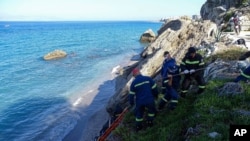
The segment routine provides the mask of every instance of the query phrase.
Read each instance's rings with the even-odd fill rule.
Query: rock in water
[[[44,60],[52,60],[66,57],[67,55],[67,53],[65,51],[61,50],[55,50],[51,52],[45,55],[44,54],[44,58],[43,56]]]

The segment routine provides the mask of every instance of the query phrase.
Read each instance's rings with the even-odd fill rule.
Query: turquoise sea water
[[[154,22],[132,22],[0,22],[0,120],[0,141],[60,141],[72,130],[80,118],[89,118],[92,114],[105,105],[108,100],[114,93],[114,83],[112,80],[114,75],[109,73],[115,66],[123,64],[129,61],[132,56],[139,53],[143,49],[144,45],[139,43],[140,35],[150,27],[156,34],[162,23]],[[42,56],[56,49],[62,49],[68,53],[67,57],[58,60],[44,61]]]

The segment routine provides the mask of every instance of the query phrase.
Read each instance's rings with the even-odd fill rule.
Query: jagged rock
[[[190,46],[196,46],[200,45],[201,41],[210,40],[214,38],[210,33],[212,29],[216,28],[215,24],[209,21],[205,21],[202,23],[197,22],[187,19],[176,19],[169,22],[162,26],[158,33],[161,33],[157,37],[155,41],[150,44],[141,54],[146,55],[145,59],[139,61],[137,66],[140,70],[142,74],[153,77],[157,76],[162,64],[164,58],[162,53],[165,51],[169,51],[175,59],[179,62],[184,56]],[[126,107],[128,104],[127,95],[128,97],[129,88],[132,81],[132,76],[131,74],[127,76],[127,84],[119,84],[119,87],[123,87],[113,95],[109,101],[106,107],[108,112],[112,114],[113,109],[117,103]]]
[[[244,90],[240,83],[230,82],[226,82],[228,83],[225,83],[222,87],[218,89],[218,95],[221,96],[233,96],[238,94],[242,94],[244,91]]]
[[[152,29],[149,29],[143,33],[140,38],[140,41],[143,42],[151,43],[152,42],[155,40],[156,36]]]
[[[250,116],[250,111],[245,110],[241,109],[239,110],[235,110],[235,112],[241,115],[248,116]]]
[[[209,137],[214,139],[222,135],[217,132],[212,132],[208,134]]]
[[[228,16],[229,13],[237,13],[241,15],[242,17],[243,24],[242,25],[242,30],[246,30],[249,28],[249,24],[245,22],[248,22],[250,18],[250,13],[249,15],[250,10],[249,6],[243,6],[248,4],[243,4],[243,1],[241,0],[207,0],[206,3],[203,4],[200,11],[200,14],[203,20],[210,20],[216,23],[216,24],[220,24],[220,23],[225,20],[223,19]],[[239,9],[235,7],[237,7],[242,7]],[[227,21],[225,21],[225,22],[229,22]],[[247,26],[245,25],[246,23],[247,25]]]
[[[200,124],[196,125],[195,127],[189,127],[186,132],[184,136],[186,138],[187,138],[191,135],[197,135],[201,133],[199,132],[201,132],[203,127],[201,126],[203,125],[198,125]]]
[[[202,19],[207,20],[208,20],[208,19],[213,21],[217,23],[220,23],[222,20],[220,18],[226,11],[232,7],[234,7],[238,5],[239,1],[231,0],[207,0],[205,4],[203,4],[200,11],[200,16],[201,14]]]
[[[230,61],[216,60],[216,61],[212,63],[207,66],[204,72],[204,77],[206,82],[212,79],[229,79],[233,80],[234,79],[240,74],[240,70],[244,70],[250,63],[247,61]]]
[[[65,51],[61,50],[55,50],[47,54],[43,57],[45,61],[46,60],[52,60],[66,57],[67,55],[67,53]]]

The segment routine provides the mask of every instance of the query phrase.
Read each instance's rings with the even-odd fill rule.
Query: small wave
[[[119,74],[120,70],[121,70],[121,66],[119,65],[116,66],[112,69],[111,74]]]

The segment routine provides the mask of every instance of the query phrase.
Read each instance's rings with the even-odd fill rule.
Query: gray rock
[[[220,136],[220,134],[216,132],[210,132],[212,133],[208,133],[208,135],[209,137],[214,139],[215,138],[219,136]]]

